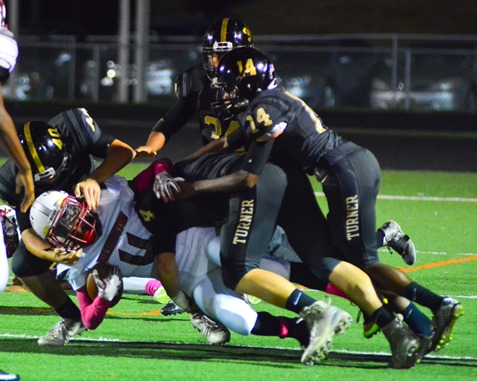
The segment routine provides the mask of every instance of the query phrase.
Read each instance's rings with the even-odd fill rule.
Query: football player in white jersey
[[[94,330],[101,322],[119,287],[114,276],[104,278],[103,289],[94,302],[86,297],[85,283],[89,271],[99,262],[118,266],[123,277],[158,277],[169,292],[168,278],[161,278],[159,261],[164,254],[154,250],[155,237],[144,227],[134,209],[134,195],[124,178],[114,177],[105,182],[106,188],[102,191],[97,216],[74,198],[63,192],[51,191],[40,195],[33,205],[30,215],[32,225],[36,233],[48,243],[44,249],[63,246],[71,250],[83,250],[81,258],[71,266],[60,265],[57,271],[68,271],[66,278],[77,292],[84,319],[87,314],[86,308],[93,303],[101,308],[101,314],[95,314],[91,321],[84,321],[84,325]],[[203,313],[190,309],[192,324],[204,334],[210,343],[221,344],[230,341],[230,334],[226,328],[214,322],[210,318],[220,321],[226,327],[242,335],[251,334],[294,338],[306,347],[309,334],[306,325],[296,318],[276,317],[264,312],[257,314],[241,295],[225,287],[222,279],[216,251],[218,237],[214,228],[191,228],[177,235],[175,258],[180,281],[179,287],[189,300],[193,300]],[[265,257],[261,265],[289,279],[292,266],[289,262]],[[283,248],[284,242],[281,237],[269,246]],[[300,267],[299,273],[304,274]]]

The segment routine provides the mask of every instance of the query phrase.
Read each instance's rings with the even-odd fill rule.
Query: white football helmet
[[[55,247],[64,247],[70,250],[76,250],[87,245],[92,244],[95,240],[97,235],[96,228],[96,218],[89,208],[84,202],[80,202],[74,197],[63,191],[49,191],[43,193],[36,199],[31,208],[30,213],[30,221],[33,228],[39,236]]]

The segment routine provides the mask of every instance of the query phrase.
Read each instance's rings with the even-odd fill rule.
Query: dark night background
[[[216,19],[225,16],[242,18],[256,34],[322,34],[345,33],[406,33],[429,34],[477,34],[477,0],[399,0],[395,1],[377,0],[308,0],[290,1],[268,0],[205,0],[177,0],[171,1],[151,0],[151,32],[159,34],[202,34],[206,26]],[[51,34],[51,33],[84,35],[89,34],[102,34],[111,35],[117,33],[119,1],[115,0],[20,0],[20,33]],[[6,0],[7,7],[12,0]],[[130,0],[133,7],[136,0]]]
[[[176,34],[201,36],[209,24],[222,17],[236,17],[242,19],[251,29],[255,35],[292,34],[343,34],[366,33],[432,34],[477,35],[477,0],[302,0],[294,1],[272,0],[206,0],[151,0],[151,34]],[[468,134],[476,125],[474,115],[435,114],[423,115],[400,113],[351,113],[330,111],[319,113],[330,126],[347,127],[359,120],[361,126],[381,132],[377,135],[361,134],[359,127],[353,124],[356,131],[348,129],[345,136],[374,151],[384,169],[407,169],[452,170],[476,172],[475,149],[475,138],[470,139],[457,134],[450,140],[436,134],[431,138],[425,134],[421,136],[410,135],[405,131],[430,129],[439,132],[461,129]],[[19,34],[76,34],[81,41],[86,35],[114,35],[118,34],[119,0],[6,0],[7,8],[10,1],[20,1]],[[91,103],[87,107],[101,123],[104,129],[135,146],[142,144],[144,137],[158,114],[157,103],[150,106],[123,105],[119,108],[113,105]],[[29,115],[45,118],[53,113],[52,107],[66,107],[62,104],[58,105],[30,104],[27,111],[24,104],[18,102],[8,107],[15,119],[21,120]],[[172,152],[177,152],[192,143],[186,130],[185,137],[178,137],[164,154],[173,157]],[[388,144],[387,128],[402,130],[400,138],[393,137],[393,144]],[[141,134],[130,128],[131,124],[137,125],[141,122],[146,126]],[[134,5],[137,0],[131,0],[132,8],[131,26],[134,31]],[[123,120],[124,128],[118,125],[118,119]],[[111,115],[115,115],[115,121],[109,121]]]

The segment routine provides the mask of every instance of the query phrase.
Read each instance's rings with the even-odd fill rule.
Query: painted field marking
[[[449,260],[426,264],[425,265],[417,266],[406,268],[400,268],[400,270],[406,273],[406,272],[410,272],[422,270],[439,267],[450,265],[463,263],[477,260],[477,255],[476,255],[464,258],[457,258]]]
[[[450,197],[443,197],[421,196],[407,196],[385,195],[378,195],[378,199],[389,200],[415,201],[422,201],[445,202],[449,202],[472,203],[477,203],[477,198],[472,198]],[[324,192],[315,192],[315,197],[325,197]]]
[[[136,341],[129,341],[121,339],[109,338],[79,338],[73,337],[70,341],[70,343],[79,342],[88,343],[86,342],[97,343],[108,343],[108,342],[129,344],[127,343],[136,343]],[[351,351],[338,349],[331,352],[347,354],[380,356],[389,357],[390,353],[381,351],[371,352]],[[427,355],[424,359],[457,360],[477,360],[477,358],[469,356],[445,356]],[[0,338],[18,339],[35,340],[39,338],[39,336],[20,334],[7,334],[0,334]],[[260,348],[283,349],[282,347],[268,346],[260,346]],[[286,348],[286,350],[301,352],[300,349]],[[171,344],[181,344],[187,345],[187,343],[177,342],[167,342]],[[241,345],[234,345],[237,347],[249,348],[249,346]],[[203,344],[204,348],[210,346],[209,344]],[[143,342],[146,343],[154,344],[154,342]]]

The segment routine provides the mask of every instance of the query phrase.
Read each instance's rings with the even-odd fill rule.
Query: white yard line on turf
[[[473,203],[477,203],[477,198],[471,198],[449,197],[442,197],[420,196],[407,196],[385,195],[378,195],[378,199],[389,200],[393,200],[416,201],[423,201],[446,202],[452,202]],[[323,197],[325,196],[323,192],[315,192],[315,197]]]
[[[93,338],[83,339],[85,338],[78,339],[74,338],[69,342],[74,344],[74,341],[87,342],[117,342],[126,344],[130,342],[133,343],[137,343],[137,341],[130,341],[118,339],[102,338]],[[332,351],[338,353],[351,354],[362,355],[385,356],[389,356],[390,354],[386,352],[364,352],[358,351],[336,350]],[[431,359],[460,360],[477,360],[477,358],[468,356],[426,356],[426,359]],[[38,339],[40,336],[35,336],[20,334],[0,334],[0,338],[6,338],[29,339]],[[294,349],[278,347],[268,347],[264,346],[260,348],[286,349],[289,350],[294,350]],[[183,344],[188,345],[185,343],[170,343],[173,344]],[[248,346],[242,345],[238,345],[238,347],[246,347]],[[204,346],[211,346],[208,344],[204,344]],[[150,343],[149,341],[144,343]],[[296,351],[300,351],[297,348]]]

